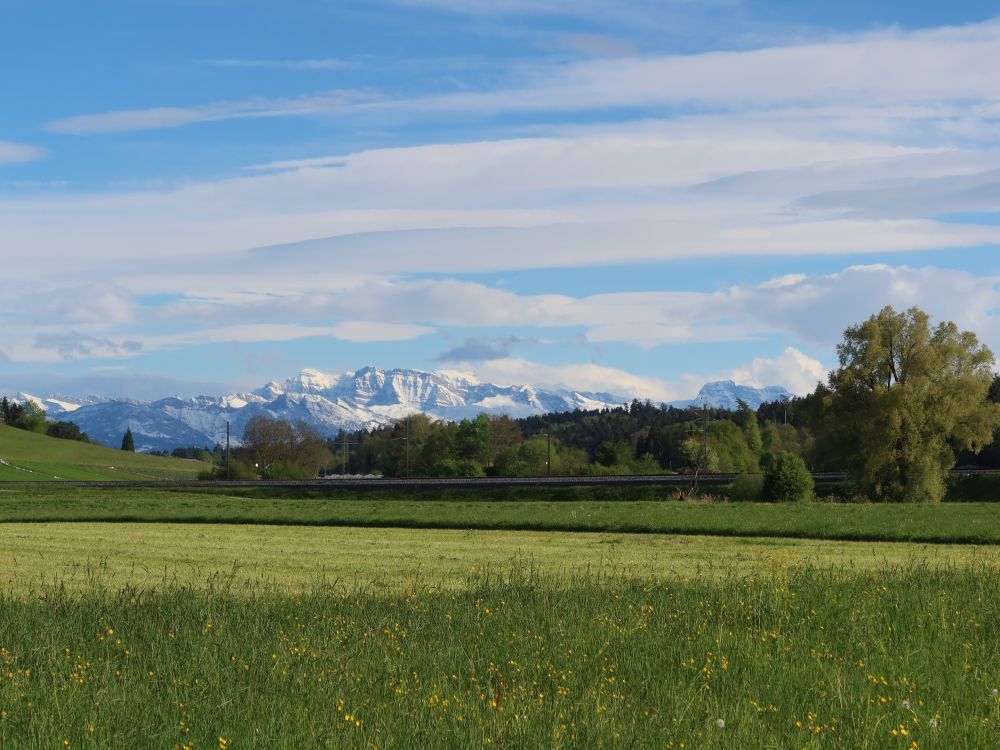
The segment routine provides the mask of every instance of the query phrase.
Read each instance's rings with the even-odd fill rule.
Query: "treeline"
[[[24,430],[62,439],[76,440],[82,442],[90,442],[86,433],[81,431],[78,425],[72,422],[64,421],[48,420],[45,411],[31,400],[25,400],[22,404],[4,396],[0,401],[0,423]]]
[[[791,453],[808,459],[812,442],[807,430],[795,418],[794,406],[782,406],[782,422],[768,418],[775,408],[767,404],[755,412],[742,403],[739,410],[674,408],[633,401],[630,405],[597,411],[578,411],[518,419],[484,414],[457,422],[438,421],[418,413],[371,431],[342,432],[334,438],[325,438],[309,425],[262,417],[251,419],[243,433],[241,445],[232,449],[227,470],[222,448],[175,448],[173,456],[211,460],[217,467],[205,475],[215,477],[288,479],[337,474],[370,474],[399,477],[567,476],[726,472],[756,474],[768,468],[779,454]]]
[[[790,451],[805,457],[811,441],[805,428],[764,419],[744,404],[736,411],[720,409],[680,409],[633,401],[630,405],[597,411],[577,411],[517,419],[483,415],[456,423],[433,421],[419,414],[369,433],[353,433],[346,443],[358,445],[346,455],[348,472],[383,473],[388,476],[512,476],[555,475],[612,475],[715,472],[756,473],[771,463],[777,454]],[[345,465],[343,447],[335,441],[330,447],[341,465]]]

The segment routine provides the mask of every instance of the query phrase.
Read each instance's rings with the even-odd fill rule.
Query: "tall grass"
[[[999,604],[992,569],[915,566],[862,573],[789,567],[778,557],[764,574],[682,582],[658,578],[582,575],[573,580],[548,578],[529,565],[478,571],[460,591],[439,591],[430,582],[400,594],[384,594],[356,584],[318,583],[308,594],[293,596],[261,586],[238,589],[219,576],[204,587],[106,590],[98,577],[84,594],[55,588],[0,599],[0,748],[183,748],[706,747],[995,748],[1000,730]]]

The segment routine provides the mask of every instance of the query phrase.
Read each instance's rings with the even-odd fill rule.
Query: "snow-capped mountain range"
[[[180,446],[209,446],[225,441],[227,421],[230,425],[233,443],[237,444],[247,422],[256,416],[307,422],[326,435],[335,436],[340,430],[370,429],[421,411],[435,419],[458,420],[484,412],[519,417],[554,412],[617,407],[632,399],[620,395],[566,390],[544,390],[531,385],[501,386],[480,382],[470,375],[446,371],[428,372],[404,369],[384,370],[368,367],[333,378],[310,368],[283,382],[273,381],[252,392],[219,397],[165,398],[150,402],[121,399],[79,398],[63,395],[41,398],[26,393],[12,394],[17,401],[32,400],[46,410],[50,419],[73,421],[94,440],[117,448],[126,429],[131,428],[138,451],[167,450]],[[752,406],[792,395],[780,387],[757,389],[722,381],[705,385],[697,397],[689,402],[674,402],[678,406],[703,404],[734,409],[738,397]]]

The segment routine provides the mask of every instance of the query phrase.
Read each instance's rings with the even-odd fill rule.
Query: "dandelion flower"
[[[909,700],[905,699],[904,699],[901,704],[903,708],[907,710],[911,710],[911,704]]]
[[[938,728],[939,724],[939,720],[936,718],[931,718],[928,720],[928,724],[930,728],[934,729]]]
[[[725,727],[725,720],[721,718],[717,718],[719,719],[716,719],[715,724],[717,728],[721,729]]]

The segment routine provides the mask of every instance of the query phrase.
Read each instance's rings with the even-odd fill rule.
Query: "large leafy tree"
[[[292,423],[263,416],[255,416],[249,420],[244,429],[243,444],[256,466],[256,470],[265,477],[274,479],[291,478],[303,478],[315,475],[319,469],[331,465],[333,458],[327,443],[316,429],[302,421]]]
[[[1000,424],[1000,405],[986,400],[993,378],[994,354],[972,332],[960,331],[953,322],[943,322],[932,329],[927,314],[915,307],[901,313],[887,306],[867,320],[846,330],[838,348],[839,368],[829,374],[828,385],[818,388],[814,424],[818,434],[817,449],[835,458],[859,484],[861,490],[876,500],[923,502],[940,500],[944,495],[947,472],[954,464],[956,450],[977,450],[992,441],[994,429]]]

